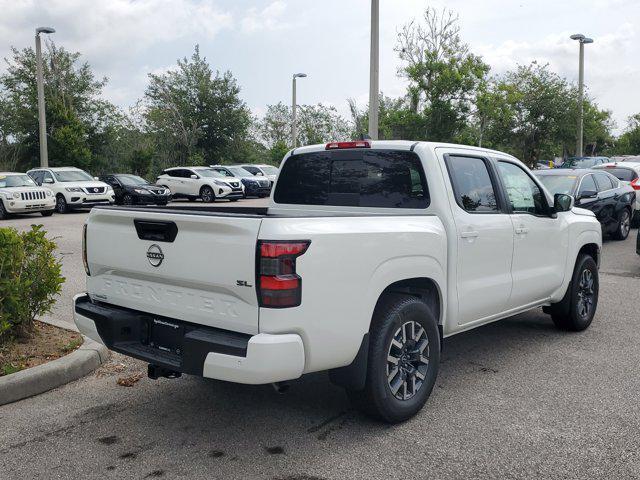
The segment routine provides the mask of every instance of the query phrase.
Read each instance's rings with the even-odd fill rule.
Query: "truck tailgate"
[[[95,300],[194,323],[251,334],[258,333],[258,305],[255,287],[256,242],[262,219],[258,216],[242,215],[201,216],[161,211],[156,212],[112,209],[94,209],[87,221],[87,259],[90,271],[87,281],[88,294]]]

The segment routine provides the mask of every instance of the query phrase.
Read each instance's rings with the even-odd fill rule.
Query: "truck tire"
[[[437,321],[428,305],[418,298],[401,294],[390,294],[377,305],[371,325],[366,380],[364,389],[359,391],[346,390],[354,406],[369,415],[389,423],[396,423],[404,421],[415,415],[423,406],[430,395],[438,373],[440,356],[440,339]]]
[[[622,210],[618,219],[618,226],[613,234],[613,238],[617,240],[626,240],[630,232],[631,226],[631,212],[626,208]]]
[[[590,255],[580,254],[576,262],[571,282],[564,297],[560,302],[545,309],[551,316],[554,323],[559,329],[569,331],[583,331],[591,324],[597,308],[599,285],[598,269],[595,261]]]

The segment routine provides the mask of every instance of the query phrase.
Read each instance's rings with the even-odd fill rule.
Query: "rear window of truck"
[[[429,204],[429,196],[425,174],[419,158],[415,153],[406,151],[351,149],[347,150],[325,151],[294,155],[286,161],[279,175],[274,197],[275,203],[286,204],[391,208],[426,208]]]

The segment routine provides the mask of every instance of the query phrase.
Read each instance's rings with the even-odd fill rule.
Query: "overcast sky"
[[[242,89],[242,97],[256,114],[261,114],[267,104],[290,101],[290,80],[292,72],[306,72],[310,77],[299,81],[298,102],[334,104],[342,113],[347,114],[346,98],[354,98],[363,104],[368,100],[369,0],[0,0],[0,56],[6,57],[10,46],[23,47],[33,45],[34,28],[41,25],[52,26],[58,30],[51,38],[67,49],[81,52],[98,75],[110,78],[104,94],[121,107],[128,107],[144,94],[148,72],[160,72],[174,65],[177,58],[190,55],[196,42],[215,69],[233,71]],[[381,90],[389,96],[403,95],[405,84],[396,74],[399,64],[393,49],[398,28],[415,16],[420,16],[426,5],[449,7],[459,13],[463,38],[492,68],[494,75],[533,60],[550,64],[554,70],[572,80],[577,78],[577,44],[567,38],[578,31],[594,38],[595,43],[586,47],[585,79],[590,93],[602,107],[611,110],[620,130],[625,126],[627,116],[640,111],[640,1],[634,0],[500,1],[496,0],[452,0],[445,2],[428,2],[424,0],[380,0]]]

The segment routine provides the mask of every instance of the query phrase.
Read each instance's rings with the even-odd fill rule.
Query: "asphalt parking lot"
[[[598,312],[590,330],[575,334],[559,332],[540,309],[446,339],[440,374],[432,396],[421,413],[401,426],[380,425],[352,410],[343,392],[330,384],[325,374],[309,375],[294,383],[288,393],[279,395],[269,386],[243,386],[186,376],[176,380],[143,378],[132,387],[117,386],[116,379],[145,371],[145,364],[116,355],[93,375],[42,395],[0,407],[0,478],[241,478],[303,480],[321,479],[498,478],[640,478],[640,451],[637,439],[640,428],[640,348],[640,316],[637,309],[640,286],[640,257],[635,252],[636,229],[625,242],[608,241],[604,244]],[[24,229],[32,223],[41,223],[59,243],[67,283],[51,318],[71,322],[71,296],[85,287],[80,248],[80,230],[86,213],[46,218],[24,216],[2,223]],[[240,204],[264,204],[264,199]]]

